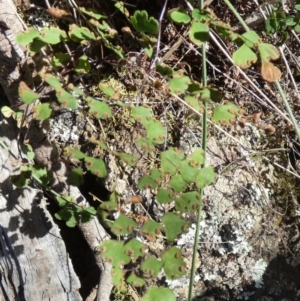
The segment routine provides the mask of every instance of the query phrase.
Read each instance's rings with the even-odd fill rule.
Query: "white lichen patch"
[[[189,284],[190,280],[188,275],[183,277],[182,277],[178,279],[172,280],[168,280],[167,278],[166,282],[169,288],[173,290],[180,287],[187,287]],[[200,276],[198,275],[196,275],[194,281],[194,282],[198,282],[200,280]]]
[[[241,299],[247,300],[253,293],[243,292],[243,288],[254,283],[257,288],[261,287],[263,277],[268,263],[263,260],[261,254],[261,248],[260,235],[264,230],[262,226],[266,210],[270,205],[270,187],[266,188],[260,180],[261,162],[252,158],[251,146],[252,140],[246,135],[244,142],[249,148],[248,150],[231,144],[227,147],[220,141],[212,139],[209,143],[208,165],[221,166],[221,172],[227,165],[231,167],[219,175],[215,183],[205,188],[205,199],[200,226],[200,232],[198,249],[201,266],[197,269],[200,283],[204,281],[207,287],[216,287],[225,291],[229,290],[233,294]],[[196,225],[192,224],[186,233],[178,239],[177,246],[183,250],[192,250]],[[264,170],[267,177],[274,178],[273,170],[267,167]],[[251,131],[254,141],[260,138],[260,133],[256,131]],[[274,239],[272,243],[277,247],[279,242]],[[228,296],[217,296],[227,301]],[[184,281],[180,281],[181,285],[185,285]],[[221,154],[226,156],[215,156]]]
[[[263,281],[262,277],[266,269],[267,265],[267,264],[263,259],[259,259],[255,264],[253,268],[252,269],[252,277],[255,282],[255,287],[257,288],[261,288],[263,283]]]
[[[259,279],[259,275],[255,265],[255,261],[251,256],[253,248],[249,239],[253,230],[261,222],[262,207],[257,205],[254,200],[251,200],[251,195],[249,196],[250,200],[243,205],[243,200],[239,200],[236,188],[231,182],[230,178],[220,177],[214,185],[206,188],[205,193],[209,198],[206,209],[203,214],[202,220],[200,225],[201,231],[199,250],[202,257],[201,276],[203,280],[219,282],[222,285],[226,284],[229,288],[237,291],[241,290],[243,281],[247,281],[250,283]],[[241,203],[237,209],[237,202]],[[245,174],[243,176],[251,176]]]
[[[69,143],[73,144],[78,142],[79,136],[77,132],[78,132],[78,127],[75,123],[72,112],[67,111],[63,113],[56,116],[52,119],[50,119],[50,133],[51,139],[54,139],[61,143]]]
[[[41,30],[45,27],[49,27],[52,23],[53,25],[53,20],[51,16],[45,11],[47,10],[38,7],[33,4],[29,5],[35,9],[33,10],[27,14],[27,19],[30,24],[39,31],[43,31]]]
[[[236,229],[234,232],[234,233],[236,237],[235,241],[233,241],[232,249],[232,253],[235,254],[241,255],[249,253],[252,249],[252,247],[247,240],[245,236],[246,235],[243,235],[241,230],[240,229]]]
[[[188,249],[189,249],[193,248],[194,236],[195,238],[196,225],[194,224],[192,224],[186,233],[182,234],[180,238],[178,239],[177,244],[179,246],[184,246]]]
[[[77,127],[75,126],[71,129],[58,122],[59,123],[56,123],[52,121],[51,123],[50,121],[52,128],[53,126],[53,134],[55,138],[56,139],[60,142],[74,142],[78,141],[79,137],[77,134],[75,134]]]

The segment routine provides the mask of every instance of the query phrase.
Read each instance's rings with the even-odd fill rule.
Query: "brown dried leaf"
[[[276,132],[276,129],[273,125],[269,124],[264,127],[263,128],[267,134],[272,135]]]
[[[272,63],[268,61],[262,61],[261,73],[264,80],[270,83],[272,83],[276,82],[280,78],[282,74],[279,68],[277,67]]]
[[[258,124],[262,114],[262,112],[260,112],[252,114],[253,122],[254,124]]]
[[[245,116],[240,119],[240,124],[243,128],[247,122],[253,122],[254,124],[258,124],[260,120],[262,113],[263,112],[257,112],[259,113],[250,114],[252,115]]]
[[[48,13],[55,18],[60,19],[67,16],[71,16],[71,14],[65,10],[56,8],[55,7],[51,7],[47,9],[47,13]]]
[[[28,91],[32,91],[27,85],[24,81],[20,81],[19,85],[19,89]]]
[[[240,126],[245,127],[246,124],[249,120],[247,116],[245,117],[240,118],[239,122]]]
[[[120,95],[121,95],[119,91],[117,91],[117,93],[116,91],[112,97],[113,100],[119,100],[120,99]]]
[[[130,28],[128,27],[123,27],[121,30],[122,32],[127,34],[132,35],[132,32]]]
[[[135,195],[133,196],[131,196],[127,198],[124,202],[124,204],[129,204],[131,203],[138,204],[142,203],[142,199],[141,196]]]

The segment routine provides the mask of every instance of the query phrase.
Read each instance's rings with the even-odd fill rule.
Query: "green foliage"
[[[115,153],[116,156],[120,158],[123,162],[130,166],[135,166],[137,164],[138,160],[136,157],[130,154],[126,153]]]
[[[187,186],[188,182],[186,182],[181,174],[177,174],[172,177],[169,183],[170,187],[175,191],[177,192],[181,192],[181,191],[185,190],[186,186]]]
[[[134,238],[132,239],[124,245],[125,253],[128,254],[131,258],[135,258],[136,259],[143,256],[144,248],[144,244],[139,241],[136,239]]]
[[[261,43],[261,39],[260,38],[255,31],[249,31],[241,35],[241,38],[248,47],[253,48],[257,46]]]
[[[157,201],[161,204],[163,204],[171,202],[173,198],[172,197],[173,191],[170,189],[163,188],[159,188],[158,190],[157,197]]]
[[[160,121],[153,119],[152,119],[145,123],[144,125],[146,129],[147,134],[147,138],[151,141],[156,144],[160,144],[164,143],[166,136],[167,133],[165,128],[161,123]]]
[[[136,273],[131,273],[127,278],[127,283],[128,283],[136,287],[141,287],[145,285],[146,283],[146,281],[142,278],[141,278],[134,274]]]
[[[258,49],[262,62],[273,60],[275,60],[279,58],[280,56],[279,52],[276,47],[270,44],[264,43],[260,43],[258,47]]]
[[[199,189],[203,189],[206,186],[214,182],[215,178],[215,173],[212,167],[205,167],[201,169],[200,169],[197,175],[196,176],[195,182]]]
[[[84,183],[83,176],[83,172],[81,168],[73,168],[71,172],[70,179],[70,183],[74,184],[72,185],[80,186]]]
[[[197,9],[193,9],[192,13],[190,14],[192,14],[192,18],[197,21],[202,22],[207,22],[213,19],[213,17],[209,11],[201,10]]]
[[[106,177],[107,173],[106,166],[103,160],[98,158],[95,158],[87,156],[84,158],[86,165],[86,167],[95,175],[102,178]]]
[[[238,117],[241,113],[240,109],[234,104],[229,102],[228,103],[222,106],[219,106],[215,108],[213,114],[213,118],[214,122],[224,124],[224,125],[228,124],[232,124],[235,122],[237,115]]]
[[[116,91],[108,84],[104,82],[100,82],[99,85],[100,90],[105,93],[106,96],[113,98],[113,97],[116,93]]]
[[[125,18],[129,18],[130,14],[128,10],[126,8],[124,4],[124,2],[120,1],[115,3],[115,7],[122,13],[127,17]]]
[[[176,301],[176,297],[174,293],[168,288],[149,288],[148,292],[145,294],[143,298],[141,298],[141,301],[151,301],[155,300],[160,301]]]
[[[201,205],[201,196],[198,191],[193,191],[189,192],[183,193],[181,195],[176,198],[175,203],[176,201],[175,209],[181,212],[185,212],[188,211],[193,212],[198,210],[200,205]]]
[[[176,279],[182,277],[185,273],[186,265],[182,257],[180,248],[172,247],[163,253],[161,258],[163,263],[164,270],[168,279]]]
[[[131,111],[132,116],[137,122],[142,124],[145,127],[147,134],[148,141],[152,142],[154,144],[160,144],[164,143],[166,136],[166,130],[163,125],[159,121],[154,118],[150,108],[142,107],[133,107]]]
[[[134,259],[144,256],[145,245],[133,237],[129,242],[125,243],[120,241],[109,240],[101,244],[100,249],[104,256],[113,266],[114,274],[118,274],[118,269],[123,265],[128,264]],[[185,274],[185,264],[182,258],[180,249],[173,247],[162,254],[162,261],[159,261],[152,257],[146,259],[142,265],[142,272],[149,276],[156,276],[161,269],[164,268],[166,274],[169,279],[179,278]],[[168,213],[162,218],[164,219],[165,227],[164,231],[166,232],[171,241],[178,235],[187,224],[181,217],[172,213]],[[136,224],[129,218],[121,214],[120,217],[110,226],[113,232],[118,235],[130,234],[136,227]],[[141,234],[150,237],[155,237],[158,233],[160,227],[159,224],[151,220],[144,224]],[[132,273],[131,276],[126,278],[126,282],[133,284],[136,283],[138,286],[146,284],[141,279]],[[117,281],[122,280],[118,277]],[[124,274],[119,276],[123,278]]]
[[[197,185],[200,189],[214,181],[215,174],[211,167],[200,168],[204,161],[204,150],[198,149],[188,156],[185,156],[184,153],[174,148],[170,148],[161,154],[160,160],[161,164],[160,168],[154,168],[146,175],[141,178],[139,182],[139,189],[154,189],[158,188],[157,197],[157,201],[161,204],[166,204],[175,201],[175,206],[176,212],[166,212],[162,217],[160,222],[149,220],[144,223],[139,229],[136,223],[125,215],[121,214],[116,221],[112,222],[107,220],[109,212],[114,211],[118,208],[118,200],[115,198],[101,204],[99,213],[111,230],[116,235],[126,235],[137,232],[149,240],[153,240],[163,232],[166,236],[166,239],[171,242],[188,229],[188,224],[181,215],[181,213],[197,210],[201,204],[201,199],[200,194],[196,191],[183,192],[187,186]],[[156,275],[162,267],[168,278],[173,279],[180,277],[185,274],[185,264],[180,255],[180,249],[172,248],[161,255],[162,261],[158,261],[153,258],[145,260],[141,266],[142,272],[149,276]],[[128,244],[122,245],[122,254],[118,254],[123,258],[124,252],[131,257],[144,257],[143,248],[143,244],[136,240],[131,240]],[[151,110],[143,107],[133,108],[133,117],[137,119],[142,123],[149,119]],[[117,257],[116,250],[110,250],[116,247],[114,244],[105,243],[106,248],[101,250],[109,256],[112,251]],[[132,275],[129,282],[127,277],[123,280],[132,284],[136,282],[139,286],[142,283],[135,279],[136,275]],[[149,265],[153,262],[153,267]]]
[[[273,34],[277,32],[283,32],[289,27],[287,26],[292,26],[297,24],[294,18],[291,18],[287,19],[287,17],[284,11],[278,10],[272,12],[265,22],[265,24],[266,32],[269,34]]]
[[[158,64],[156,64],[156,71],[160,73],[160,74],[164,76],[169,76],[170,78],[173,74],[173,69],[167,66],[162,65]]]
[[[76,72],[81,73],[88,73],[90,71],[91,67],[90,62],[89,64],[88,57],[85,55],[81,56],[78,60],[78,64],[76,68],[75,69]]]
[[[64,150],[65,154],[67,157],[71,157],[79,160],[83,159],[87,156],[84,153],[76,149],[74,149],[70,147],[66,147]]]
[[[174,148],[170,148],[170,149],[166,151],[161,154],[161,168],[163,173],[171,175],[174,175],[180,170],[182,161],[184,158],[184,153]]]
[[[32,103],[39,98],[39,94],[38,94],[34,92],[27,86],[25,82],[21,81],[19,85],[19,87],[18,92],[21,99],[25,104],[30,104]]]
[[[89,140],[90,142],[95,144],[97,145],[102,149],[108,152],[110,151],[106,144],[102,141],[97,140],[93,137],[92,136]]]
[[[56,95],[58,100],[61,104],[67,108],[75,110],[77,107],[77,100],[73,95],[69,93],[65,90],[61,88],[56,90]]]
[[[155,150],[155,146],[154,142],[149,140],[149,139],[144,138],[140,138],[137,142],[139,146],[143,149],[148,152],[154,152]]]
[[[102,252],[105,259],[112,264],[113,267],[115,267],[119,268],[124,265],[129,263],[130,261],[130,256],[126,254],[125,250],[124,249],[124,242],[121,241],[109,240],[100,245],[100,251]]]
[[[22,166],[20,169],[20,174],[11,176],[10,179],[13,185],[14,185],[17,187],[28,187],[32,180],[31,176],[32,174],[32,170],[26,166]]]
[[[274,82],[278,80],[281,76],[281,72],[271,61],[279,58],[279,52],[276,47],[270,44],[263,43],[258,35],[253,31],[249,31],[239,37],[244,41],[244,44],[237,50],[233,53],[233,60],[236,65],[240,67],[245,69],[250,67],[257,62],[258,58],[255,52],[256,50],[260,56],[260,60],[262,65],[261,72],[262,76],[266,81],[270,82]]]
[[[114,285],[118,290],[122,291],[125,289],[124,284],[124,276],[125,272],[121,267],[127,264],[131,261],[130,256],[126,254],[124,247],[124,242],[120,241],[112,240],[108,240],[100,245],[100,250],[102,253],[105,260],[112,264],[112,280]]]
[[[33,110],[34,114],[34,118],[38,120],[44,120],[48,119],[51,115],[52,109],[51,111],[50,104],[48,103],[44,103],[42,104],[36,105]]]
[[[94,208],[89,206],[84,208],[78,206],[75,202],[62,200],[58,201],[59,205],[63,208],[58,212],[54,214],[57,219],[66,221],[66,225],[69,227],[74,227],[79,223],[86,223],[92,220],[94,216],[95,216],[97,212]]]
[[[163,262],[158,260],[152,256],[152,257],[147,258],[143,263],[141,267],[142,272],[148,277],[153,277],[157,275],[159,273],[163,266]]]
[[[42,77],[45,82],[46,82],[56,90],[62,89],[62,85],[58,79],[54,76],[51,74],[41,74]]]
[[[235,64],[244,69],[251,67],[252,65],[253,64],[257,62],[257,55],[245,44],[243,44],[240,48],[233,53],[233,57],[232,57]]]
[[[89,112],[90,114],[95,116],[96,118],[103,119],[111,118],[112,116],[112,112],[109,106],[104,102],[91,98],[93,97],[88,97],[84,99],[86,100],[89,107]]]
[[[3,106],[1,109],[1,113],[2,113],[4,117],[8,118],[12,117],[17,123],[18,128],[20,128],[23,123],[23,112],[17,110],[15,111],[10,108],[6,106]]]
[[[112,277],[115,287],[119,290],[125,290],[126,283],[140,288],[146,284],[146,277],[154,277],[163,270],[168,279],[175,279],[186,275],[186,265],[182,258],[181,250],[171,245],[190,227],[184,217],[186,213],[198,211],[202,204],[201,190],[214,181],[216,176],[213,168],[205,165],[205,151],[199,148],[187,155],[178,149],[168,146],[167,126],[164,119],[159,120],[154,114],[155,110],[142,102],[135,106],[122,100],[119,89],[111,84],[107,78],[100,80],[97,91],[102,96],[101,100],[89,96],[79,88],[72,85],[65,86],[56,75],[40,73],[41,78],[51,86],[60,104],[71,110],[78,109],[79,100],[84,102],[85,114],[92,118],[102,119],[105,123],[114,120],[115,108],[126,113],[131,126],[143,128],[143,133],[135,142],[146,152],[155,154],[155,164],[139,179],[137,188],[141,190],[150,189],[162,213],[156,220],[148,219],[140,221],[120,210],[121,198],[114,189],[108,200],[101,202],[97,211],[92,207],[79,206],[71,197],[55,195],[61,210],[54,215],[60,220],[64,220],[69,227],[74,227],[78,222],[87,223],[97,214],[100,220],[119,240],[111,239],[101,244],[100,249],[105,259],[113,265]],[[261,38],[253,30],[242,34],[233,33],[229,25],[219,21],[209,11],[194,9],[190,14],[184,8],[175,8],[168,12],[168,16],[174,23],[188,27],[188,37],[193,44],[201,46],[208,41],[211,27],[222,36],[235,42],[238,48],[232,55],[234,63],[241,68],[248,68],[259,61],[263,78],[270,82],[276,81],[281,75],[279,69],[270,61],[278,59],[280,53],[273,45],[262,42]],[[45,28],[40,32],[32,29],[18,35],[17,42],[35,52],[48,45],[55,45],[63,42],[76,43],[80,46],[85,45],[102,45],[116,54],[120,58],[124,58],[124,50],[116,44],[118,33],[105,21],[107,17],[95,11],[79,8],[89,23],[88,27],[71,24],[67,33],[55,27]],[[164,64],[156,64],[156,69],[167,81],[167,93],[181,97],[196,112],[203,113],[207,105],[219,102],[223,95],[215,88],[203,85],[192,79],[182,70],[175,70]],[[159,30],[159,22],[153,17],[149,17],[147,10],[135,11],[131,16],[123,2],[116,2],[115,7],[124,14],[136,32],[129,31],[130,36],[139,41],[148,57],[153,58],[154,54],[153,45],[157,42],[156,37]],[[91,157],[79,150],[68,147],[64,151],[65,156],[84,164],[87,170],[102,179],[109,175],[103,157]],[[33,181],[37,181],[48,190],[52,176],[46,170],[37,166],[22,166],[20,175],[12,177],[12,182],[18,186],[28,186]],[[234,103],[226,102],[221,105],[213,105],[211,118],[215,123],[227,125],[233,123],[242,112]],[[139,162],[135,155],[121,151],[112,151],[104,141],[92,137],[88,140],[101,149],[101,153],[109,154],[115,157],[117,162],[133,167]],[[285,30],[290,26],[297,26],[299,20],[288,18],[283,22],[283,12],[276,12],[268,23],[269,33],[273,30]],[[172,301],[176,300],[174,293],[167,288],[150,288],[141,301],[157,300]],[[76,56],[74,70],[83,75],[90,72],[92,67],[87,53]],[[38,120],[44,120],[50,117],[52,112],[49,102],[33,106],[34,118]],[[20,97],[25,104],[32,104],[41,97],[22,83],[19,88]],[[71,59],[68,54],[57,52],[52,55],[52,66],[59,71]],[[155,258],[145,251],[157,238],[161,239],[168,247]],[[83,183],[83,170],[79,167],[72,170],[69,181],[78,186]],[[17,119],[23,117],[9,108],[5,107],[1,110],[7,116],[12,116]],[[126,273],[127,264],[130,269],[135,268],[134,272]],[[27,152],[33,159],[32,150],[28,147]],[[113,219],[114,213],[118,213],[118,218]],[[163,147],[163,151],[154,153]]]
[[[52,191],[50,183],[53,177],[51,173],[47,171],[46,167],[41,166],[37,165],[23,165],[20,169],[20,174],[11,176],[10,179],[13,184],[18,187],[26,187],[34,182],[38,184],[43,188],[47,190],[56,195],[57,202],[62,209],[54,215],[57,219],[66,221],[67,226],[72,227],[76,226],[79,222],[86,223],[90,221],[97,213],[94,208],[89,206],[85,207],[79,206],[76,202],[72,200],[70,196],[61,196]],[[27,147],[29,154],[32,153],[32,148],[28,144]],[[32,159],[34,157],[31,155]]]
[[[249,68],[258,61],[257,51],[259,55],[262,65],[261,72],[263,79],[269,82],[276,82],[281,76],[281,72],[274,64],[269,61],[276,60],[279,56],[278,50],[272,44],[262,43],[261,39],[255,31],[249,31],[241,35],[232,32],[229,25],[219,21],[215,20],[214,16],[208,11],[196,9],[192,11],[191,16],[180,8],[175,8],[168,12],[169,18],[174,22],[180,24],[190,24],[189,33],[189,38],[195,45],[200,46],[205,42],[209,40],[209,35],[210,27],[214,27],[220,35],[230,39],[237,43],[239,47],[232,55],[233,60],[236,65],[244,69]],[[294,25],[294,29],[297,30],[297,25],[300,29],[299,17],[291,18],[286,18],[285,14],[280,8],[272,14],[266,23],[267,32],[272,33],[286,29],[288,25]],[[173,74],[173,77],[170,81],[169,88],[171,93],[180,94],[187,90],[187,85],[189,85],[189,78],[181,74]],[[197,111],[201,111],[201,107],[195,98],[188,98],[187,100]],[[272,52],[274,54],[276,51],[277,55],[265,55]],[[164,69],[160,68],[161,72],[164,73]],[[170,73],[166,73],[170,76]]]
[[[64,63],[70,60],[70,58],[71,58],[69,54],[61,53],[55,53],[57,54],[53,57],[52,61],[52,65],[55,69],[59,69],[58,68],[63,66]]]
[[[162,221],[164,225],[164,229],[168,241],[173,241],[177,238],[179,234],[183,233],[188,225],[188,223],[182,218],[179,215],[169,212],[163,216]]]
[[[210,87],[205,87],[196,92],[196,93],[196,95],[198,91],[201,97],[201,100],[204,101],[211,102],[209,101],[217,102],[221,100],[222,99],[222,95],[217,89]],[[191,93],[195,93],[191,91],[191,86],[189,86],[189,90]]]
[[[15,113],[10,107],[4,106],[1,108],[1,112],[5,118],[8,118],[13,117],[14,119],[16,118],[12,116],[14,116]]]
[[[83,13],[90,17],[89,22],[92,26],[96,27],[96,30],[100,36],[96,37],[93,31],[86,27],[72,24],[69,27],[68,33],[56,27],[46,27],[40,32],[34,29],[30,29],[27,31],[19,33],[16,38],[16,42],[24,46],[28,45],[31,52],[37,53],[44,47],[48,45],[55,45],[65,41],[71,41],[82,44],[87,45],[92,42],[97,42],[101,38],[105,47],[115,52],[120,58],[124,58],[123,50],[109,41],[115,38],[116,32],[105,21],[105,17],[91,10],[82,9]],[[88,70],[88,60],[83,56],[78,62],[77,70]],[[59,58],[59,53],[54,55],[54,57],[58,57],[59,65],[62,59],[65,60],[65,56]],[[53,64],[57,67],[57,63]]]
[[[151,240],[156,238],[160,233],[163,229],[161,225],[159,223],[152,220],[149,220],[141,227],[140,232],[143,236],[147,237]]]
[[[191,84],[191,81],[189,77],[184,75],[180,72],[178,72],[172,75],[174,76],[170,79],[169,84],[169,88],[171,93],[178,94],[183,94],[188,88],[189,84]]]
[[[33,160],[35,158],[35,154],[31,145],[27,143],[24,143],[23,146],[23,150],[26,155],[27,159],[29,160]]]
[[[42,31],[41,35],[37,38],[46,44],[49,44],[54,45],[59,43],[67,39],[67,36],[65,32],[56,27],[47,27],[43,28],[43,33]]]
[[[281,37],[280,42],[277,44],[281,45],[286,41],[289,36],[291,30],[293,30],[298,33],[300,32],[300,17],[299,12],[295,14],[287,15],[285,11],[283,10],[282,3],[278,2],[275,9],[271,13],[268,17],[265,22],[265,27],[267,35],[268,34],[275,34],[275,33]],[[300,5],[297,0],[295,4],[295,10],[299,11]]]
[[[88,28],[84,27],[80,27],[75,24],[71,24],[69,30],[69,35],[71,39],[75,42],[79,42],[83,44],[88,44],[86,43],[90,40],[96,40],[95,34],[91,32]]]
[[[130,234],[134,231],[137,226],[136,222],[129,218],[125,215],[121,214],[112,224],[111,226],[111,230],[114,234],[118,236],[123,235]]]
[[[200,99],[199,95],[193,96],[195,95],[188,95],[184,97],[185,102],[198,112],[201,113],[203,113],[203,108],[204,108],[203,104]]]
[[[148,35],[155,35],[157,34],[159,29],[159,25],[158,21],[154,18],[153,17],[149,17],[147,11],[143,10],[144,11],[135,11],[134,15],[129,17],[129,19],[135,30],[141,34],[141,36],[138,40],[144,49],[145,53],[147,54],[149,58],[152,58],[154,53],[153,49],[152,44],[156,42],[156,38],[153,37]],[[116,6],[127,16],[128,19],[129,15],[128,11],[124,10],[124,7],[121,5]]]
[[[83,7],[80,7],[80,11],[87,15],[87,16],[91,16],[90,17],[97,20],[106,19],[106,16],[103,15],[98,12],[98,11],[90,9],[87,9]]]
[[[132,24],[136,31],[141,32],[153,34],[157,34],[158,32],[159,25],[157,20],[156,19],[152,17],[148,17],[148,15],[147,11],[137,11],[139,10],[135,11],[134,15],[130,17],[130,20]]]
[[[69,93],[64,89],[63,89],[61,84],[56,77],[51,74],[41,74],[41,76],[47,83],[53,87],[56,92],[57,100],[64,106],[70,109],[74,109],[73,110],[77,108],[77,100],[73,95]]]
[[[30,28],[24,32],[20,32],[16,37],[16,42],[23,46],[25,46],[31,43],[32,43],[35,38],[39,37],[39,33],[36,29],[32,28]]]
[[[99,207],[100,214],[104,212],[109,212],[116,211],[118,208],[118,203],[114,201],[110,200],[112,201],[106,201],[102,203]],[[100,210],[103,209],[103,211]]]
[[[49,183],[52,178],[52,174],[47,172],[46,168],[38,165],[22,165],[20,169],[20,174],[11,176],[11,181],[15,186],[20,187],[25,187],[29,186],[30,183],[35,180],[42,184],[44,187],[48,187]]]
[[[24,46],[30,44],[30,50],[33,52],[39,52],[42,48],[48,44],[54,45],[66,40],[67,40],[67,36],[65,32],[56,27],[44,27],[42,31],[40,32],[32,28],[24,32],[19,33],[16,38],[16,42]]]
[[[189,37],[190,39],[195,45],[200,46],[205,42],[209,40],[209,27],[205,24],[196,20],[194,20],[191,25],[191,28],[189,32]]]
[[[132,117],[137,121],[143,124],[146,124],[148,122],[147,118],[151,119],[152,115],[151,109],[146,107],[133,107],[132,110]]]
[[[174,22],[178,24],[186,24],[190,23],[191,19],[191,17],[181,8],[176,8],[168,12],[168,15],[170,19]]]

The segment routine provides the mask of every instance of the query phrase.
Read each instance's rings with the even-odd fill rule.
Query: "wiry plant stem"
[[[278,80],[275,83],[278,90],[282,98],[287,111],[293,125],[299,140],[300,142],[300,130],[297,122],[295,118],[291,108],[284,92]]]
[[[224,1],[228,7],[233,13],[238,20],[241,24],[244,27],[245,31],[250,31],[250,29],[244,20],[240,15],[235,8],[231,3],[229,0],[224,0]]]
[[[203,193],[203,189],[201,189],[200,192],[201,199],[201,203],[198,210],[196,228],[194,240],[193,251],[192,264],[191,268],[189,286],[188,297],[188,301],[191,301],[193,296],[193,287],[195,274],[196,264],[196,260],[198,252],[199,237],[200,231],[200,224],[202,216],[202,205]],[[203,166],[207,165],[206,164],[206,157],[207,135],[207,128],[208,124],[207,119],[207,102],[204,102],[204,111],[202,119],[202,148],[204,151],[204,159]],[[203,43],[202,48],[202,81],[203,87],[207,87],[207,83],[206,48],[206,43]],[[200,9],[204,9],[204,1],[200,0]]]
[[[293,125],[296,133],[300,141],[300,130],[298,125],[291,108],[284,92],[278,80],[275,83],[276,86],[282,98],[288,114]],[[244,27],[245,31],[251,31],[245,22],[236,10],[229,0],[224,0],[224,1],[230,10],[231,10],[242,25]]]

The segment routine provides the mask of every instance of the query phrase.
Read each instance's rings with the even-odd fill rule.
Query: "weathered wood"
[[[9,182],[9,176],[18,173],[21,163],[17,141],[17,131],[12,120],[1,120],[0,125],[0,139],[8,146],[8,150],[1,148],[0,155],[0,254],[0,300],[55,300],[59,301],[68,300],[82,300],[78,291],[80,283],[74,271],[66,251],[65,245],[60,235],[60,231],[47,210],[42,195],[38,190],[30,188],[16,188]]]
[[[23,26],[17,15],[15,6],[11,0],[0,0],[0,68],[0,83],[4,90],[12,105],[16,104],[18,99],[18,86],[20,75],[19,64],[24,58],[24,53],[22,57],[20,49],[14,41],[14,37],[19,31],[25,30]]]
[[[64,243],[60,235],[60,231],[47,210],[42,195],[38,190],[30,188],[16,188],[9,182],[9,175],[18,174],[21,164],[21,157],[17,141],[18,132],[12,119],[2,119],[0,123],[0,139],[7,145],[7,149],[0,148],[0,300],[28,300],[55,300],[59,301],[68,300],[78,301],[82,299],[78,291],[80,284],[79,280],[68,257]],[[0,82],[11,104],[15,105],[18,101],[18,87],[20,75],[19,65],[24,59],[24,54],[14,41],[14,35],[24,29],[16,13],[16,9],[10,0],[0,0]]]
[[[80,295],[74,290],[79,288],[79,282],[67,257],[65,248],[57,227],[53,223],[51,216],[46,209],[43,200],[35,202],[37,191],[33,189],[15,189],[8,181],[9,174],[18,173],[20,165],[20,160],[14,161],[7,150],[0,157],[1,174],[0,189],[7,192],[2,194],[0,204],[1,211],[0,216],[0,223],[10,238],[19,238],[11,244],[16,251],[20,245],[20,251],[16,253],[23,274],[18,278],[20,282],[14,285],[19,287],[23,277],[26,300],[80,300]],[[23,29],[21,21],[18,16],[11,0],[0,0],[0,59],[3,63],[0,67],[0,82],[12,106],[18,103],[18,87],[20,76],[19,64],[23,62],[24,58],[14,42],[14,36]],[[71,186],[67,184],[68,167],[60,160],[57,150],[46,137],[47,123],[32,122],[26,137],[35,150],[36,162],[45,166],[53,172],[54,178],[53,189],[60,193],[67,193],[77,200],[85,201],[77,187]],[[101,225],[96,218],[87,225],[78,225],[94,254],[96,262],[102,272],[98,288],[96,301],[108,301],[112,287],[111,274],[110,276],[111,265],[105,261],[96,249],[107,234]],[[16,130],[9,138],[5,135],[8,123],[13,124],[11,120],[3,120],[0,125],[4,139],[19,159],[16,137],[18,136]],[[9,293],[15,297],[7,300],[19,300],[14,289]],[[11,270],[2,271],[8,274]],[[6,256],[1,256],[4,261]]]
[[[31,124],[30,130],[27,134],[26,138],[35,150],[35,161],[39,164],[47,167],[47,169],[53,173],[53,177],[52,188],[58,193],[72,196],[72,198],[84,205],[86,201],[79,191],[77,187],[68,184],[67,178],[70,173],[70,168],[61,160],[60,160],[57,148],[49,141],[46,134],[48,125],[47,121],[43,122],[33,121]],[[112,287],[111,270],[111,264],[102,259],[102,255],[98,250],[99,244],[107,239],[108,235],[103,227],[99,222],[97,218],[95,218],[87,224],[80,224],[79,227],[92,251],[94,251],[94,255],[96,263],[101,271],[101,275],[99,282],[97,296],[95,300],[100,301],[109,301]]]

